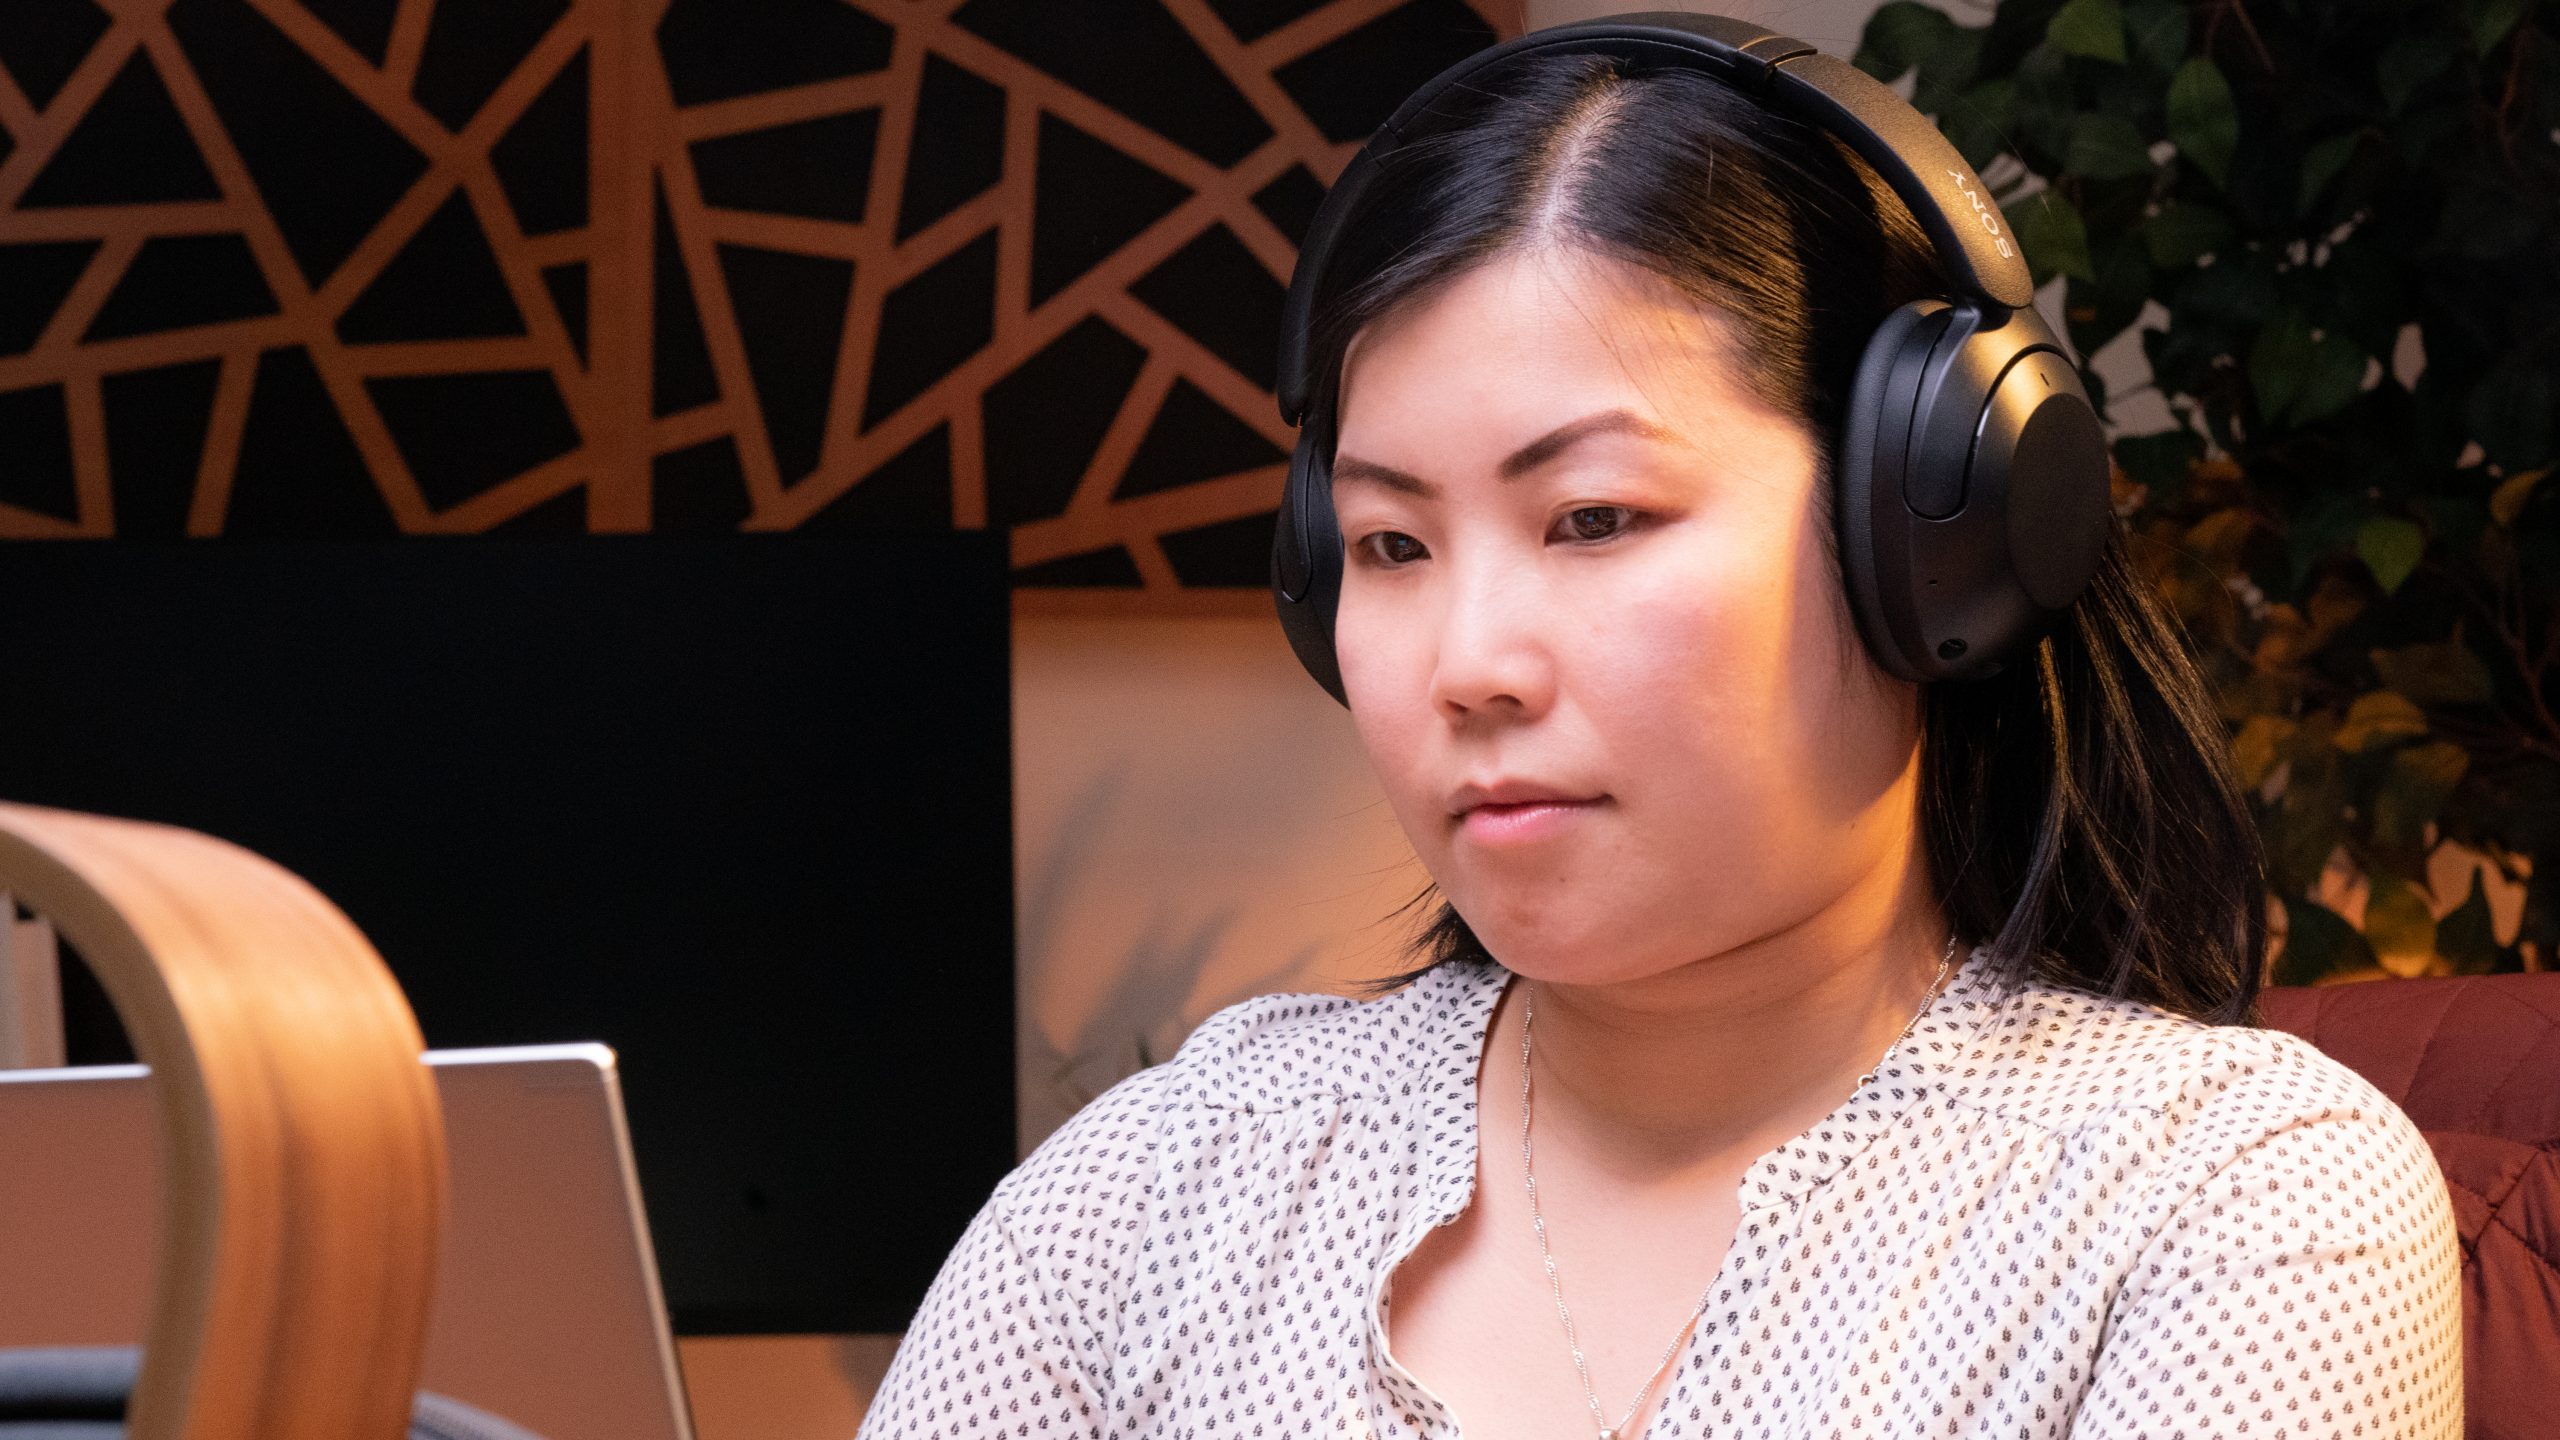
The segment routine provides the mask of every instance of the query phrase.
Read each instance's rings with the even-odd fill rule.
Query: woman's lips
[[[1517,845],[1549,838],[1567,829],[1606,801],[1606,796],[1575,800],[1544,799],[1504,804],[1478,804],[1459,816],[1459,826],[1468,839],[1482,845]]]

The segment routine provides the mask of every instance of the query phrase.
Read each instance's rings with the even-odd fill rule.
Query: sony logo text
[[[1987,205],[1983,196],[1970,182],[1967,176],[1961,171],[1950,169],[1946,172],[1954,179],[1959,191],[1970,199],[1977,217],[1994,239],[1999,254],[2006,259],[2015,253],[2002,231],[1997,212]]]

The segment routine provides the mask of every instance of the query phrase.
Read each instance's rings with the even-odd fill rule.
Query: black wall
[[[18,547],[0,558],[7,661],[0,707],[0,796],[186,825],[245,844],[305,876],[343,907],[386,956],[438,1048],[599,1040],[615,1045],[672,1310],[689,1332],[901,1330],[943,1254],[1014,1158],[1013,960],[1005,605],[992,536],[891,542],[796,536],[380,543],[78,544]]]

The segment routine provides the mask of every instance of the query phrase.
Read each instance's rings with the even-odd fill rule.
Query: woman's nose
[[[1555,671],[1541,617],[1546,613],[1533,567],[1490,561],[1451,565],[1452,588],[1441,616],[1432,682],[1434,707],[1454,723],[1498,717],[1517,719],[1542,715],[1554,700]]]

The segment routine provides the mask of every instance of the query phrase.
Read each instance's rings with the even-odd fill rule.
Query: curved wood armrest
[[[391,1440],[405,1435],[423,1347],[446,1184],[443,1122],[415,1020],[389,971],[352,922],[302,879],[235,845],[177,828],[0,803],[0,885],[50,918],[96,973],[154,1081],[164,1140],[163,1250],[153,1315],[127,1425],[131,1440]]]

